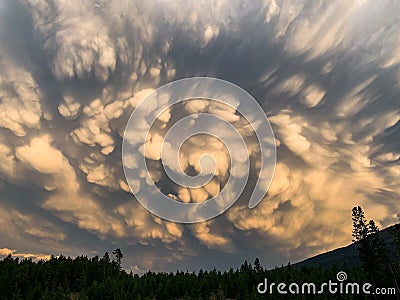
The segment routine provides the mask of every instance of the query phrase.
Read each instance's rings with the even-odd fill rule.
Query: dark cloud
[[[261,1],[250,4],[245,1],[78,1],[43,1],[0,1],[0,216],[0,247],[18,250],[14,253],[94,254],[120,247],[126,253],[125,267],[141,272],[150,268],[157,270],[193,269],[216,266],[223,269],[259,255],[267,266],[279,265],[351,242],[350,209],[359,204],[383,227],[398,222],[400,160],[399,153],[400,78],[399,31],[398,18],[400,6],[393,2],[305,1]],[[270,118],[279,145],[277,170],[268,196],[256,209],[249,210],[242,199],[225,214],[210,222],[186,226],[163,221],[148,213],[128,194],[121,166],[121,137],[130,114],[139,101],[151,90],[171,81],[191,76],[213,76],[230,81],[246,89],[258,100]]]

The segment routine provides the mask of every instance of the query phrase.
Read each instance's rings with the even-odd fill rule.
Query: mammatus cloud
[[[351,208],[358,204],[382,227],[398,222],[400,161],[399,143],[400,105],[399,5],[393,2],[305,1],[261,1],[249,3],[245,1],[84,1],[78,3],[65,1],[4,1],[0,3],[0,228],[1,254],[25,256],[24,252],[76,255],[86,251],[98,254],[119,247],[126,251],[126,267],[138,271],[219,266],[223,268],[257,256],[268,266],[279,265],[351,242]],[[164,221],[150,214],[131,197],[121,166],[121,143],[128,117],[141,100],[153,90],[171,81],[191,76],[212,76],[231,81],[249,91],[260,103],[272,123],[278,147],[278,165],[268,196],[254,209],[249,211],[246,200],[240,201],[222,216],[206,223],[183,225]],[[181,165],[198,172],[199,157],[206,151],[216,153],[220,177],[200,190],[179,189],[165,184],[165,176],[157,162],[161,134],[182,112],[193,113],[207,110],[232,122],[241,122],[236,114],[198,99],[189,102],[180,110],[167,111],[153,129],[147,152],[151,174],[168,194],[184,202],[200,201],[220,191],[227,164],[226,152],[216,140],[206,137],[188,140],[182,150]],[[242,133],[250,135],[250,128],[243,124]],[[256,146],[249,151],[258,154]]]

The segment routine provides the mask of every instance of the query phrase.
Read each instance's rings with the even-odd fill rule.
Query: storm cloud
[[[359,204],[381,228],[398,222],[400,187],[399,183],[400,169],[400,5],[392,1],[298,1],[294,0],[236,1],[217,0],[185,1],[88,1],[22,1],[0,0],[0,255],[34,256],[44,259],[48,254],[95,255],[121,247],[125,255],[125,268],[133,271],[191,269],[238,266],[244,259],[252,260],[257,256],[268,267],[301,259],[351,242],[351,208]],[[210,76],[230,81],[242,87],[255,97],[268,116],[274,130],[278,154],[276,171],[267,196],[255,209],[249,209],[244,198],[217,219],[197,224],[185,225],[164,221],[145,210],[131,195],[123,173],[121,157],[122,137],[130,114],[145,96],[166,83],[191,76]],[[196,147],[197,142],[189,143],[184,163],[196,168],[197,156],[205,150],[214,151],[221,146],[207,139],[208,144]],[[203,201],[207,195],[219,192],[219,183],[201,191],[175,190],[176,197],[183,201]],[[230,113],[198,100],[187,103],[185,110],[191,113],[206,110],[227,117]],[[173,111],[165,116],[164,124],[174,118]],[[153,160],[160,159],[156,151],[147,155]],[[163,178],[155,166],[153,177]],[[156,131],[151,142],[160,143]]]

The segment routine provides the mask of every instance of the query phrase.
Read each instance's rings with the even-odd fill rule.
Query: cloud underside
[[[67,1],[32,1],[4,1],[0,6],[0,229],[0,255],[47,257],[45,253],[77,255],[82,251],[101,253],[117,245],[129,252],[126,267],[138,271],[150,269],[171,270],[190,264],[193,268],[211,263],[207,260],[212,252],[221,267],[258,256],[270,266],[302,258],[349,243],[351,239],[351,207],[359,205],[382,227],[398,222],[400,188],[398,182],[400,171],[400,100],[400,47],[398,17],[400,5],[392,2],[360,1],[280,1],[270,0],[248,3],[244,1],[215,1],[204,6],[200,1],[81,1],[77,4]],[[121,143],[128,118],[140,101],[155,89],[168,82],[190,76],[211,76],[228,80],[244,88],[255,97],[269,117],[276,137],[278,157],[275,175],[267,196],[254,210],[248,209],[246,201],[240,201],[222,216],[206,223],[183,225],[164,221],[150,214],[132,198],[121,166]],[[170,188],[170,196],[185,202],[200,202],[220,191],[223,186],[229,160],[225,149],[210,137],[188,142],[182,150],[181,165],[198,171],[200,157],[207,151],[216,155],[219,176],[204,189]],[[151,176],[162,185],[165,176],[159,168],[161,133],[177,114],[172,110],[166,112],[154,128],[147,149]],[[188,113],[209,112],[239,122],[238,115],[199,99],[186,104],[184,111]],[[241,134],[248,134],[248,127],[243,126]],[[253,147],[248,153],[257,153]]]

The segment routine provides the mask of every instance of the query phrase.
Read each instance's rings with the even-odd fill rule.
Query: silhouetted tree
[[[352,231],[353,241],[353,242],[357,242],[366,238],[368,234],[368,230],[367,221],[366,221],[364,212],[360,206],[359,206],[352,208],[353,233]]]
[[[377,285],[387,285],[388,283],[393,282],[393,278],[389,256],[387,251],[385,243],[379,234],[379,230],[374,221],[372,219],[368,222],[366,221],[364,212],[360,206],[358,206],[353,208],[352,212],[353,228],[353,235],[354,239],[353,241],[357,243],[357,248],[359,252],[359,256],[365,270],[370,280]]]
[[[256,273],[261,273],[263,271],[259,258],[256,258],[254,262],[254,269]]]
[[[116,254],[117,264],[119,269],[121,270],[122,266],[121,268],[121,264],[123,256],[123,255],[120,249],[118,248],[114,250],[113,253],[115,256]]]

